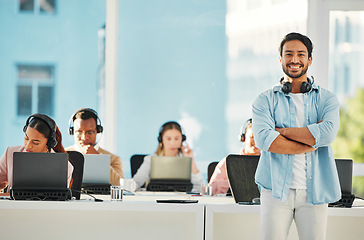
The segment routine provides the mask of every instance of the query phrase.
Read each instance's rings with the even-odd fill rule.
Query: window
[[[21,0],[19,1],[20,3],[20,11],[23,12],[33,12],[34,10],[34,0]]]
[[[37,13],[54,13],[55,11],[56,4],[56,0],[19,0],[19,8],[20,12]]]
[[[351,21],[349,17],[350,16],[346,16],[345,21],[345,42],[349,42],[348,43],[352,42],[351,37]]]
[[[17,96],[17,116],[28,116],[34,113],[41,113],[46,114],[52,116],[54,112],[54,67],[47,65],[18,65],[17,68],[18,73]]]

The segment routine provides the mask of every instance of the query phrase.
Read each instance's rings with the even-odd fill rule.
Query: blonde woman
[[[191,171],[191,181],[193,185],[192,191],[199,191],[200,187],[203,182],[202,176],[196,165],[194,157],[194,153],[192,149],[187,145],[182,143],[186,140],[186,136],[182,132],[182,128],[176,121],[170,121],[163,124],[160,129],[158,137],[158,146],[155,154],[146,156],[145,155],[143,163],[140,167],[134,176],[133,179],[136,183],[137,188],[140,188],[144,183],[150,179],[151,160],[152,156],[163,156],[172,157],[183,156],[192,158]]]

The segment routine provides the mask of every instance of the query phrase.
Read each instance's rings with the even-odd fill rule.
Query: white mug
[[[123,189],[130,192],[134,192],[136,189],[136,184],[134,180],[132,179],[120,179],[120,185],[122,188]]]

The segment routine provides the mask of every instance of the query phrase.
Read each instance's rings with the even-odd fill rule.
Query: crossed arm
[[[277,104],[278,98],[273,91],[262,93],[255,101],[253,105],[253,134],[257,144],[260,149],[274,153],[281,154],[297,154],[311,152],[315,151],[319,147],[329,146],[335,138],[340,126],[339,109],[339,103],[335,95],[327,91],[321,90],[320,95],[315,96],[315,101],[314,108],[308,110],[311,117],[311,120],[306,127],[298,128],[277,128],[277,126],[285,126],[284,121],[285,114],[288,106],[284,104]],[[319,120],[316,124],[312,122],[313,118]]]
[[[280,134],[272,143],[268,151],[279,154],[297,154],[315,151],[317,149],[311,146],[315,145],[315,140],[311,133],[307,127],[301,128],[275,128]]]

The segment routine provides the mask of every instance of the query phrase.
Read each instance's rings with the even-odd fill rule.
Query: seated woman
[[[8,147],[5,152],[0,159],[0,190],[8,186],[8,192],[13,183],[13,152],[61,152],[66,153],[66,152],[62,144],[62,136],[60,131],[53,119],[43,114],[34,114],[27,119],[26,124],[23,129],[25,134],[24,141],[24,145],[20,146],[16,146]],[[69,186],[72,178],[73,167],[69,161],[68,164],[68,184]]]
[[[152,156],[168,156],[172,157],[181,156],[190,157],[192,158],[191,171],[191,181],[193,185],[192,191],[199,191],[200,187],[203,182],[203,178],[196,165],[194,158],[193,150],[186,145],[181,144],[186,140],[186,136],[182,132],[181,126],[175,121],[170,121],[162,125],[159,132],[158,140],[159,144],[155,154],[151,155],[145,156],[142,164],[136,173],[133,177],[133,179],[136,183],[136,187],[139,188],[150,179],[151,161]]]
[[[212,191],[213,195],[220,194],[226,194],[229,188],[229,185],[226,168],[226,157],[217,164],[209,182],[212,186]],[[260,155],[260,151],[256,146],[255,148],[255,143],[252,131],[252,120],[253,119],[249,118],[241,129],[240,134],[240,141],[244,144],[242,149],[239,154],[242,155]]]

